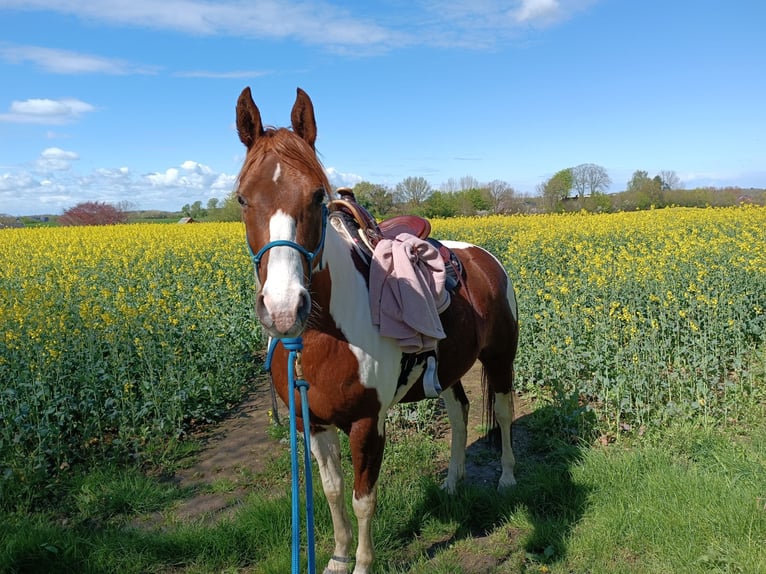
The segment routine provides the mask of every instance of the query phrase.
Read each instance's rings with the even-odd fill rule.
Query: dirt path
[[[145,526],[160,526],[164,523],[200,520],[214,521],[230,513],[245,499],[248,491],[256,486],[254,480],[269,461],[289,447],[269,435],[269,412],[271,404],[267,381],[263,381],[258,390],[253,392],[204,438],[202,450],[192,465],[177,472],[173,479],[180,487],[192,489],[195,494],[173,509],[172,515],[157,514],[141,518],[141,524]],[[496,483],[500,475],[499,457],[480,436],[482,421],[483,402],[479,363],[463,379],[463,384],[470,401],[466,478],[470,483],[490,486]],[[524,450],[526,441],[524,428],[514,427],[514,451]],[[528,409],[517,399],[515,418],[522,416]],[[287,409],[280,403],[280,414],[286,422]],[[451,438],[447,432],[443,440]]]

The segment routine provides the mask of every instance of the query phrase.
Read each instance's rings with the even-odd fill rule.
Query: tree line
[[[706,187],[687,190],[674,170],[663,170],[651,175],[647,170],[636,170],[622,192],[606,193],[613,183],[606,169],[596,164],[585,163],[562,169],[537,185],[535,194],[521,194],[505,181],[495,180],[484,183],[469,175],[449,179],[436,190],[425,177],[417,176],[407,177],[392,187],[368,181],[360,181],[352,189],[358,201],[379,220],[399,214],[408,213],[431,218],[490,214],[543,213],[585,210],[595,212],[623,211],[678,206],[723,206],[747,203],[766,205],[766,189],[720,188]],[[93,225],[129,222],[140,218],[127,201],[114,205],[101,202],[84,202],[66,210],[57,220],[58,225]],[[140,217],[151,220],[166,219],[183,216],[199,221],[239,221],[241,217],[235,191],[223,199],[210,198],[204,206],[200,200],[184,205],[177,213],[155,212],[152,216],[142,211]],[[14,218],[0,215],[0,227],[9,226]]]

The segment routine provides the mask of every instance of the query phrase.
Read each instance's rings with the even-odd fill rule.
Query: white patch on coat
[[[275,184],[277,183],[281,175],[281,164],[277,161],[275,170],[273,175],[272,180]]]
[[[372,322],[368,291],[364,278],[357,270],[349,253],[349,245],[331,224],[327,229],[323,256],[331,275],[332,289],[329,312],[349,343],[349,347],[359,363],[359,378],[364,387],[377,389],[381,410],[378,419],[378,428],[380,435],[384,434],[385,415],[388,410],[403,394],[403,389],[396,393],[402,353],[397,342],[393,339],[381,336]],[[410,382],[415,382],[412,376]]]

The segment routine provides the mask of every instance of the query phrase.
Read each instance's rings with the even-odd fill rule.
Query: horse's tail
[[[482,364],[481,372],[481,376],[483,403],[482,425],[485,430],[483,438],[493,447],[499,446],[498,437],[498,428],[494,406],[495,406],[495,391],[489,383],[485,368]]]

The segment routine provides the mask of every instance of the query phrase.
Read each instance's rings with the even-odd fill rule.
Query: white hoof
[[[501,477],[499,481],[497,490],[500,491],[513,487],[517,484],[517,482],[512,472],[507,477],[505,473]]]

